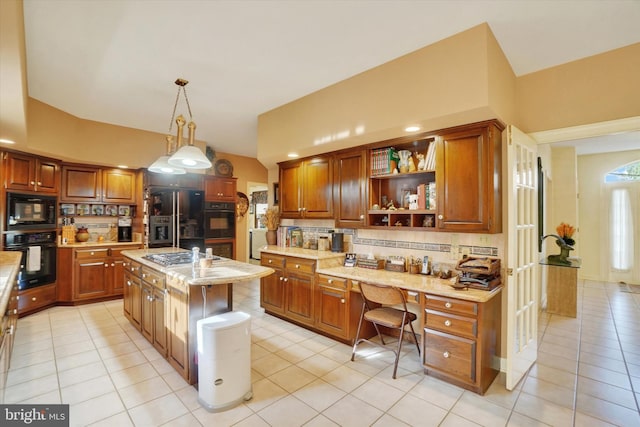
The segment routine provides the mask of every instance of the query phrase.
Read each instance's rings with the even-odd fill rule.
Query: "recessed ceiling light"
[[[405,131],[408,132],[413,132],[417,131],[421,129],[421,127],[419,126],[413,125],[415,126],[409,126],[405,128]]]
[[[299,155],[296,153],[289,153],[287,156],[290,158],[297,158]]]
[[[128,166],[126,165],[118,165],[117,167],[121,169],[128,169]]]
[[[4,138],[0,139],[0,143],[7,144],[15,144],[15,141],[7,139],[2,139]]]

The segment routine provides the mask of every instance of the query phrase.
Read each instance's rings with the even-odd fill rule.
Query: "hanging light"
[[[167,154],[156,160],[148,169],[152,172],[168,174],[182,174],[186,173],[186,169],[205,169],[211,167],[211,163],[207,157],[194,145],[196,126],[192,119],[191,111],[187,96],[185,87],[188,81],[180,78],[174,82],[178,87],[178,91],[175,102],[169,128],[169,133],[166,138],[167,142]],[[189,140],[188,145],[183,146],[182,141],[183,128],[186,122],[183,116],[179,115],[175,121],[178,127],[177,134],[177,140],[175,144],[171,135],[172,128],[181,91],[183,92],[188,109],[190,121],[187,126],[189,130]]]
[[[186,172],[185,168],[177,167],[173,166],[168,163],[170,156],[173,152],[174,143],[173,142],[173,138],[170,134],[166,136],[167,144],[167,154],[157,159],[148,169],[150,172],[176,175],[185,174]]]

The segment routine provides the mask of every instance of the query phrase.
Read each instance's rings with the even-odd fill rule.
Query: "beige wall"
[[[23,12],[22,1],[10,0],[1,0],[0,5],[0,127],[0,139],[7,139],[12,140],[19,144],[25,143],[27,138],[26,120],[27,106],[27,94],[26,59]]]
[[[267,166],[278,161],[286,160],[286,152],[293,151],[305,156],[392,138],[404,134],[404,127],[411,124],[420,124],[426,131],[498,117],[512,120],[514,116],[515,78],[488,25],[482,24],[345,80],[258,116],[258,158]]]
[[[555,228],[562,222],[578,227],[579,223],[578,206],[578,188],[577,165],[577,157],[575,147],[552,148],[551,151],[551,168],[553,177],[550,183],[551,198],[552,204],[547,228],[551,233],[556,234]],[[572,256],[580,256],[580,247],[576,244],[576,250],[571,253]],[[573,237],[578,243],[580,237],[580,233],[578,230]],[[548,253],[559,253],[559,249],[556,247]]]
[[[607,226],[606,221],[606,210],[608,206],[608,201],[603,199],[604,177],[607,173],[616,168],[634,161],[640,161],[640,150],[633,150],[620,152],[579,156],[577,163],[580,188],[579,210],[580,214],[580,228],[579,239],[576,239],[576,245],[580,252],[583,262],[580,271],[580,277],[595,280],[608,280],[608,274],[606,270],[601,250],[606,241],[602,232],[603,228]],[[640,237],[640,232],[636,231]]]
[[[517,78],[517,99],[519,127],[526,132],[549,130],[626,118],[640,115],[640,43],[632,45],[523,76]]]

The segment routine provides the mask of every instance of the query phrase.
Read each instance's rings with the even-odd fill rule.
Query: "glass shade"
[[[196,147],[191,145],[187,145],[182,147],[174,154],[168,160],[169,165],[182,168],[191,169],[206,169],[211,167],[212,165],[208,158],[204,154],[201,150]]]
[[[186,173],[185,169],[180,167],[174,166],[168,163],[169,158],[168,154],[157,159],[148,169],[150,172],[168,174],[177,175]]]

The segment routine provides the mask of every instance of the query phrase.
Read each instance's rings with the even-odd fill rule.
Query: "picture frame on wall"
[[[279,183],[275,183],[273,184],[274,198],[274,202],[273,204],[277,206],[279,203]]]

